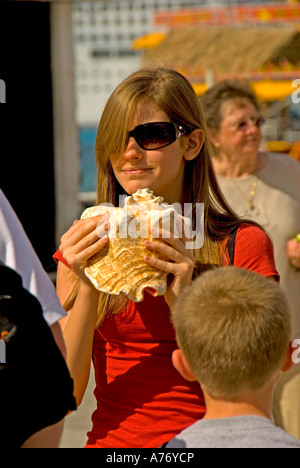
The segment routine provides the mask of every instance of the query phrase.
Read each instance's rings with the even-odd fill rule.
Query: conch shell
[[[84,211],[81,218],[87,218],[108,212],[110,216],[109,242],[106,247],[90,258],[85,269],[85,273],[97,290],[114,295],[124,294],[134,302],[141,302],[144,298],[144,290],[149,287],[154,296],[164,295],[167,287],[167,274],[145,263],[144,256],[151,256],[161,258],[157,253],[153,253],[144,246],[145,239],[151,240],[156,236],[152,236],[153,229],[168,225],[171,233],[176,210],[171,206],[163,203],[163,198],[154,196],[152,191],[148,189],[142,189],[126,198],[124,208],[101,205],[89,208]]]

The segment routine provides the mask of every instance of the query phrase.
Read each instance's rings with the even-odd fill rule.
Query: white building
[[[76,116],[77,122],[80,127],[93,126],[97,125],[103,108],[109,96],[118,83],[132,71],[138,68],[140,63],[140,52],[132,49],[133,40],[155,30],[154,20],[157,10],[166,10],[205,5],[210,5],[216,2],[196,0],[103,0],[95,1],[75,2],[73,8],[73,29],[75,48],[75,74],[77,107]]]
[[[79,169],[80,177],[78,198],[80,202],[87,206],[95,203],[96,177],[96,168],[94,150],[97,128],[102,111],[110,95],[117,85],[121,81],[133,71],[139,68],[140,64],[141,52],[133,50],[132,41],[156,30],[155,21],[155,13],[160,10],[168,10],[209,4],[209,2],[198,0],[101,0],[99,1],[89,1],[73,2],[73,30],[74,42],[76,121],[79,133]]]
[[[119,82],[140,66],[141,51],[134,50],[132,44],[134,40],[154,31],[158,31],[158,27],[155,23],[155,16],[158,11],[197,7],[202,6],[226,6],[246,3],[246,0],[109,0],[87,1],[75,1],[73,5],[73,25],[75,68],[76,122],[79,131],[80,167],[79,201],[89,204],[95,199],[96,181],[96,170],[94,150],[96,131],[102,111],[110,95]],[[256,3],[266,3],[266,1],[252,0]]]

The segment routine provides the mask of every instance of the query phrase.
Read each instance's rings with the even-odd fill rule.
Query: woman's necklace
[[[253,176],[254,178],[253,182],[251,186],[249,196],[245,194],[243,190],[242,190],[237,182],[233,179],[232,180],[235,186],[248,203],[248,206],[251,211],[253,211],[255,207],[254,202],[254,201],[256,194],[258,183],[258,178],[257,176]]]

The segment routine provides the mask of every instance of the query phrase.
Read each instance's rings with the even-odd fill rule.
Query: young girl
[[[106,245],[109,240],[105,235],[110,221],[100,216],[75,222],[63,237],[56,258],[60,260],[58,268],[58,294],[69,315],[64,330],[69,368],[73,378],[77,403],[81,402],[89,377],[91,357],[95,368],[97,409],[93,415],[93,429],[88,435],[87,447],[158,447],[205,415],[205,407],[201,390],[198,384],[184,381],[172,366],[171,355],[176,346],[174,331],[170,319],[170,313],[181,291],[192,282],[194,276],[213,266],[229,264],[227,249],[230,234],[238,228],[235,245],[235,265],[267,276],[279,278],[274,263],[272,244],[267,235],[257,226],[241,222],[226,203],[218,187],[212,166],[206,127],[198,99],[190,83],[176,71],[164,69],[138,70],[122,82],[109,99],[100,121],[96,143],[96,156],[98,168],[98,203],[109,202],[117,206],[121,195],[134,193],[139,189],[148,188],[169,203],[191,203],[196,208],[197,203],[204,203],[204,246],[196,251],[186,250],[185,239],[178,239],[171,235],[164,243],[154,241],[147,245],[148,249],[164,256],[168,261],[145,257],[146,262],[171,275],[165,296],[155,298],[146,292],[144,302],[136,303],[98,292],[84,275],[84,269],[88,259]]]

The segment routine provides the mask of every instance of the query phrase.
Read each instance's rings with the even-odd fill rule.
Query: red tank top
[[[171,359],[172,352],[176,348],[175,335],[170,319],[168,307],[163,297],[154,298],[146,293],[143,303],[130,302],[127,309],[122,313],[106,318],[101,326],[95,333],[93,356],[96,382],[95,395],[97,402],[97,408],[92,417],[93,429],[88,434],[87,447],[105,447],[110,448],[159,447],[171,439],[185,428],[203,417],[205,413],[205,404],[200,386],[197,382],[186,382],[173,367]],[[255,271],[264,276],[274,276],[279,279],[274,261],[273,246],[268,236],[257,227],[243,224],[238,231],[235,246],[235,266]],[[62,260],[61,255],[57,252],[56,259]]]

